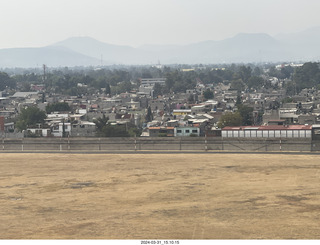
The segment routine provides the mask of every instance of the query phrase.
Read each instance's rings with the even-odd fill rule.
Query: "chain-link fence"
[[[2,138],[0,144],[0,151],[11,151],[18,152],[22,151],[39,152],[43,151],[50,152],[60,151],[99,152],[134,151],[209,151],[232,151],[271,152],[291,151],[300,152],[320,151],[320,141],[313,141],[309,139],[240,139],[200,137],[185,137],[177,138],[161,137],[157,138],[145,137],[138,137],[136,138],[30,138],[14,139]]]

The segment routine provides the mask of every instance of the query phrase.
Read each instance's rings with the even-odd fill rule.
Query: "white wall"
[[[311,130],[226,130],[222,130],[222,137],[235,138],[287,138],[311,138],[312,134]]]

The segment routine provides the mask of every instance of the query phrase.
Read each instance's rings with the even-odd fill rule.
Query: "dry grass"
[[[320,239],[320,204],[319,157],[312,155],[225,155],[216,154],[200,155],[193,154],[151,155],[85,155],[41,154],[2,154],[0,158],[0,239],[169,239]]]

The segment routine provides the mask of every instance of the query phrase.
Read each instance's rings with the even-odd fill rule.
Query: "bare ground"
[[[125,155],[115,154],[97,155],[73,154],[0,154],[0,239],[320,239],[320,233],[320,161],[320,157],[313,155],[255,155],[219,154],[207,155],[187,154]]]

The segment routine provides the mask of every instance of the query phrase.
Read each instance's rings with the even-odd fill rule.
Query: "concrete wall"
[[[320,141],[313,141],[309,139],[235,139],[212,138],[198,137],[183,137],[179,138],[163,137],[156,138],[146,137],[140,137],[138,138],[34,138],[12,139],[4,138],[0,139],[0,152],[11,151],[60,151],[98,152],[137,151],[225,151],[246,151],[267,152],[294,151],[301,152],[320,151]]]

